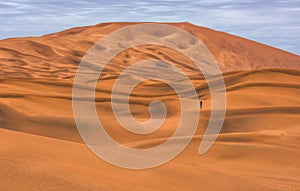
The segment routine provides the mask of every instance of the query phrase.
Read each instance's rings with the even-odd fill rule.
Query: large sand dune
[[[130,100],[132,113],[139,120],[147,120],[150,116],[148,108],[151,101],[159,99],[164,101],[168,111],[167,118],[161,129],[149,135],[136,135],[122,129],[113,116],[110,106],[110,94],[112,86],[120,71],[129,65],[146,58],[160,59],[176,65],[188,74],[197,91],[199,99],[203,100],[205,106],[201,111],[200,122],[196,133],[190,145],[177,157],[165,165],[146,170],[126,170],[112,166],[98,158],[84,145],[76,127],[72,111],[72,85],[79,62],[89,48],[101,37],[120,28],[134,23],[107,23],[98,25],[71,29],[57,33],[36,37],[6,39],[0,41],[0,158],[0,188],[7,190],[216,190],[300,190],[300,151],[298,147],[300,142],[299,118],[300,110],[300,56],[245,39],[187,23],[177,23],[173,24],[193,34],[203,42],[213,54],[223,73],[227,94],[227,108],[225,121],[221,133],[212,148],[204,155],[198,155],[198,148],[209,119],[211,108],[211,96],[206,82],[202,74],[198,72],[190,61],[180,54],[162,47],[156,48],[151,45],[135,47],[123,52],[112,60],[96,90],[96,105],[99,116],[107,131],[118,142],[133,148],[146,148],[155,146],[167,140],[175,132],[180,116],[180,109],[177,95],[170,87],[161,82],[149,80],[135,88]]]

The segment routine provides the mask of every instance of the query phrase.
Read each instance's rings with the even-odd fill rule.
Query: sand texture
[[[300,190],[300,127],[300,56],[236,36],[187,23],[177,23],[171,24],[192,33],[211,51],[223,74],[227,95],[227,110],[223,128],[215,144],[205,155],[198,155],[198,149],[209,120],[211,109],[211,96],[205,78],[186,57],[166,48],[148,45],[131,48],[115,57],[106,68],[96,89],[96,106],[100,120],[109,134],[120,143],[133,148],[149,148],[160,144],[167,140],[175,131],[180,118],[180,107],[177,95],[171,87],[162,82],[149,80],[136,87],[130,99],[130,109],[136,119],[141,121],[149,119],[148,105],[154,100],[163,100],[168,111],[166,121],[158,131],[148,135],[138,135],[130,133],[122,128],[115,119],[111,109],[110,98],[112,86],[121,71],[131,64],[146,59],[160,59],[175,65],[188,75],[204,105],[201,111],[200,120],[197,131],[191,143],[180,155],[166,164],[155,168],[144,170],[127,170],[110,165],[93,154],[83,142],[76,128],[72,110],[72,85],[78,65],[85,54],[94,43],[107,34],[120,28],[135,23],[105,23],[92,26],[75,28],[39,37],[13,38],[0,41],[0,190],[125,190],[179,190],[231,191],[235,190],[284,191]]]

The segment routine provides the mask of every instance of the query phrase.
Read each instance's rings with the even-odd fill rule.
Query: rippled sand
[[[149,45],[135,47],[123,52],[111,61],[101,77],[96,90],[96,107],[101,121],[110,135],[120,143],[133,148],[149,148],[160,144],[167,140],[175,131],[180,118],[180,106],[176,93],[166,83],[150,80],[146,81],[135,88],[130,99],[130,109],[137,120],[144,121],[150,118],[148,108],[152,100],[163,100],[168,110],[167,119],[160,130],[148,135],[135,135],[121,128],[112,114],[110,100],[112,86],[120,72],[131,64],[146,58],[160,59],[175,65],[187,73],[196,89],[199,97],[203,102],[198,129],[190,145],[177,157],[165,165],[146,170],[128,170],[115,167],[99,159],[89,150],[80,137],[75,124],[72,111],[72,88],[75,72],[82,57],[95,42],[108,33],[132,23],[106,23],[93,26],[76,28],[40,37],[35,37],[8,39],[0,41],[0,165],[0,188],[7,190],[225,190],[276,190],[300,190],[300,172],[299,128],[300,120],[300,57],[280,50],[235,36],[185,23],[177,23],[173,24],[193,34],[203,42],[213,54],[223,73],[227,94],[227,108],[225,122],[217,141],[205,155],[198,155],[198,149],[210,115],[211,107],[211,98],[205,78],[186,57],[166,48]]]

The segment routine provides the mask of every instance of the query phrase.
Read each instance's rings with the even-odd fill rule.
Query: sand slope
[[[81,58],[95,42],[105,35],[120,28],[135,23],[105,23],[98,25],[71,29],[57,33],[42,36],[42,37],[17,38],[2,40],[0,42],[0,49],[1,77],[18,77],[62,79],[70,79],[73,77]],[[293,54],[239,37],[186,23],[174,23],[173,25],[177,26],[191,33],[201,40],[210,50],[223,71],[246,70],[268,67],[277,68],[289,68],[300,69],[300,59],[298,55]],[[176,62],[181,65],[187,64],[188,60],[183,57],[172,52],[168,52],[163,49],[146,47],[147,48],[130,49],[122,54],[116,64],[131,62],[139,59],[139,57],[146,58],[159,58],[165,60]]]
[[[224,33],[186,23],[178,23],[174,24],[196,35],[211,51],[223,72],[227,93],[227,110],[224,126],[216,142],[210,151],[202,156],[198,154],[198,149],[210,115],[210,93],[204,78],[185,57],[163,48],[154,49],[152,45],[132,48],[118,55],[111,63],[96,91],[96,105],[99,116],[109,134],[120,143],[135,148],[145,148],[157,145],[166,140],[176,129],[180,114],[179,102],[174,91],[164,83],[149,80],[135,88],[131,100],[131,111],[138,120],[145,120],[149,118],[148,106],[150,102],[156,99],[164,100],[168,110],[166,122],[161,129],[150,135],[134,135],[122,129],[113,116],[110,107],[110,92],[115,79],[123,67],[145,58],[158,58],[176,65],[188,74],[205,106],[201,113],[199,126],[193,141],[183,153],[169,163],[153,169],[134,171],[117,168],[106,163],[92,154],[82,142],[76,128],[72,113],[72,82],[80,59],[91,46],[102,36],[121,27],[133,23],[106,23],[93,26],[76,28],[40,37],[9,39],[0,41],[0,154],[0,186],[6,190],[226,190],[300,190],[300,172],[300,151],[298,147],[300,140],[299,126],[300,122],[300,57],[268,46]]]

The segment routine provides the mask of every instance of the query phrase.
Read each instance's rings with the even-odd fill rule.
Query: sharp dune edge
[[[299,146],[300,140],[299,119],[300,109],[300,57],[296,55],[252,41],[224,33],[186,23],[171,23],[193,34],[207,46],[222,70],[227,90],[227,111],[224,125],[216,143],[205,155],[198,155],[198,149],[210,115],[210,94],[205,79],[184,56],[162,47],[158,48],[150,45],[131,48],[114,58],[103,75],[103,79],[96,89],[96,105],[99,116],[107,131],[118,142],[133,148],[146,148],[155,146],[165,141],[176,129],[180,116],[180,106],[175,92],[164,83],[149,80],[135,88],[130,99],[132,113],[139,120],[147,120],[150,116],[147,109],[150,102],[157,99],[164,100],[168,110],[166,122],[157,132],[144,136],[132,134],[121,128],[113,116],[110,106],[110,93],[113,84],[120,71],[129,65],[146,58],[157,58],[176,65],[188,74],[205,106],[201,111],[200,122],[196,133],[190,145],[177,157],[165,165],[151,169],[134,171],[121,169],[108,164],[96,157],[83,143],[76,128],[72,113],[72,83],[80,60],[93,44],[103,36],[120,28],[135,23],[105,23],[92,26],[75,28],[52,34],[36,37],[4,39],[0,41],[0,167],[0,188],[6,190],[208,190],[244,190],[277,191],[300,190],[300,153]]]

